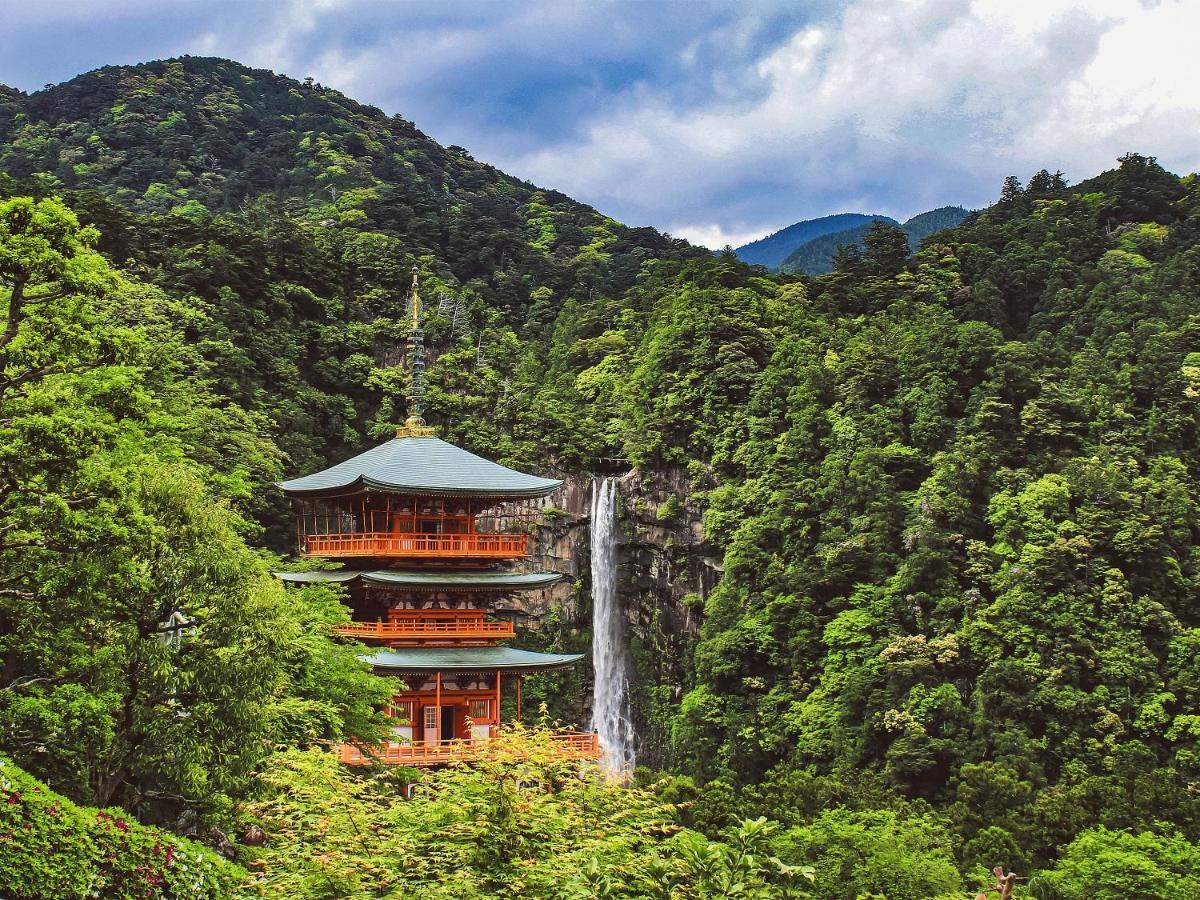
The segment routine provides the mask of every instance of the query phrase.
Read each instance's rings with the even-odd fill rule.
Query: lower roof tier
[[[448,648],[417,647],[407,648],[379,649],[359,657],[377,669],[393,672],[473,672],[502,671],[522,673],[560,669],[572,666],[583,658],[583,654],[548,654],[501,646],[466,648],[462,647]]]
[[[502,591],[527,590],[546,588],[558,583],[564,576],[558,573],[464,572],[427,570],[412,571],[386,569],[366,571],[334,570],[274,574],[283,581],[294,583],[334,582],[345,583],[357,581],[370,586],[395,586],[415,589],[494,590]]]

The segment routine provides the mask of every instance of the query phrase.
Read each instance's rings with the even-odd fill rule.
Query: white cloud
[[[672,226],[667,226],[662,229],[676,237],[683,238],[694,244],[714,250],[720,250],[727,246],[737,247],[763,236],[764,232],[760,228],[736,231],[726,231],[721,225],[714,223],[685,223]]]
[[[800,5],[791,0],[661,0],[656,4],[627,0],[534,0],[518,5],[476,0],[398,4],[384,0],[177,0],[168,13],[158,0],[65,0],[7,10],[0,48],[11,78],[29,88],[98,65],[193,53],[225,56],[301,78],[310,75],[352,97],[404,116],[445,144],[456,143],[511,173],[563,191],[631,224],[653,224],[711,247],[743,242],[798,219],[847,210],[899,217],[947,203],[979,205],[993,198],[1003,176],[1059,167],[1073,180],[1093,175],[1129,149],[1154,155],[1179,172],[1200,168],[1200,56],[1191,47],[1200,31],[1199,0],[818,0]]]
[[[754,64],[765,89],[755,103],[732,111],[723,97],[700,109],[679,110],[666,92],[630,92],[581,125],[570,139],[498,162],[521,175],[559,188],[606,208],[631,210],[651,221],[698,221],[715,223],[675,228],[706,243],[765,230],[763,223],[843,211],[849,198],[873,183],[903,215],[946,202],[983,203],[1006,173],[1028,174],[1043,166],[1063,169],[1074,178],[1092,175],[1129,149],[1157,155],[1169,166],[1191,171],[1200,161],[1199,57],[1191,45],[1200,28],[1200,4],[1167,0],[1149,9],[1134,0],[1079,3],[945,0],[857,0],[839,18],[801,29]],[[739,188],[765,192],[753,210],[745,207]]]

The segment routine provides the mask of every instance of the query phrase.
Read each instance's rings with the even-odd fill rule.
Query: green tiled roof
[[[360,577],[363,573],[356,571],[335,570],[337,571],[314,571],[294,573],[280,572],[272,573],[282,581],[293,583],[324,583],[333,582],[340,583],[350,581]]]
[[[376,668],[400,672],[465,671],[495,671],[526,672],[567,668],[582,659],[582,654],[547,654],[500,646],[469,648],[413,648],[381,649],[360,657]]]
[[[295,573],[274,573],[282,580],[295,583],[334,582],[342,583],[358,579],[368,584],[414,587],[452,587],[465,590],[522,590],[548,587],[560,581],[563,576],[558,573],[466,572],[412,571],[384,570],[368,571],[333,570]]]
[[[538,477],[507,468],[434,437],[398,437],[350,459],[317,473],[283,482],[279,485],[286,493],[301,496],[339,493],[363,487],[370,487],[404,493],[439,496],[531,498],[545,496],[561,486],[563,481]]]

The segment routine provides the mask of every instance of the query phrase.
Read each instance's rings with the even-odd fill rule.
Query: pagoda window
[[[469,703],[469,714],[471,719],[475,722],[486,722],[491,720],[491,699],[472,699]]]
[[[398,722],[409,723],[413,721],[415,714],[415,701],[402,701],[394,700],[385,704],[384,711],[385,716]]]

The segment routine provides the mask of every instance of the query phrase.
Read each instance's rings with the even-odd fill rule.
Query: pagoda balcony
[[[443,741],[426,741],[415,740],[404,742],[389,742],[372,751],[366,751],[351,743],[341,744],[338,749],[339,759],[344,765],[361,766],[377,764],[419,767],[431,767],[460,762],[467,763],[488,758],[490,751],[490,741],[474,743],[459,740]],[[555,758],[565,760],[591,760],[600,758],[600,751],[597,733],[587,732],[566,732],[553,735],[553,753]]]
[[[309,534],[303,537],[305,555],[334,558],[345,557],[440,558],[447,559],[520,559],[528,556],[529,536],[524,534],[480,533],[466,534],[430,534],[379,532]]]
[[[377,623],[355,622],[340,626],[335,629],[338,634],[361,639],[418,641],[424,642],[476,640],[481,641],[498,641],[515,637],[515,625],[511,622],[489,621],[472,618],[466,618],[455,621],[432,621],[425,619],[401,619]]]

